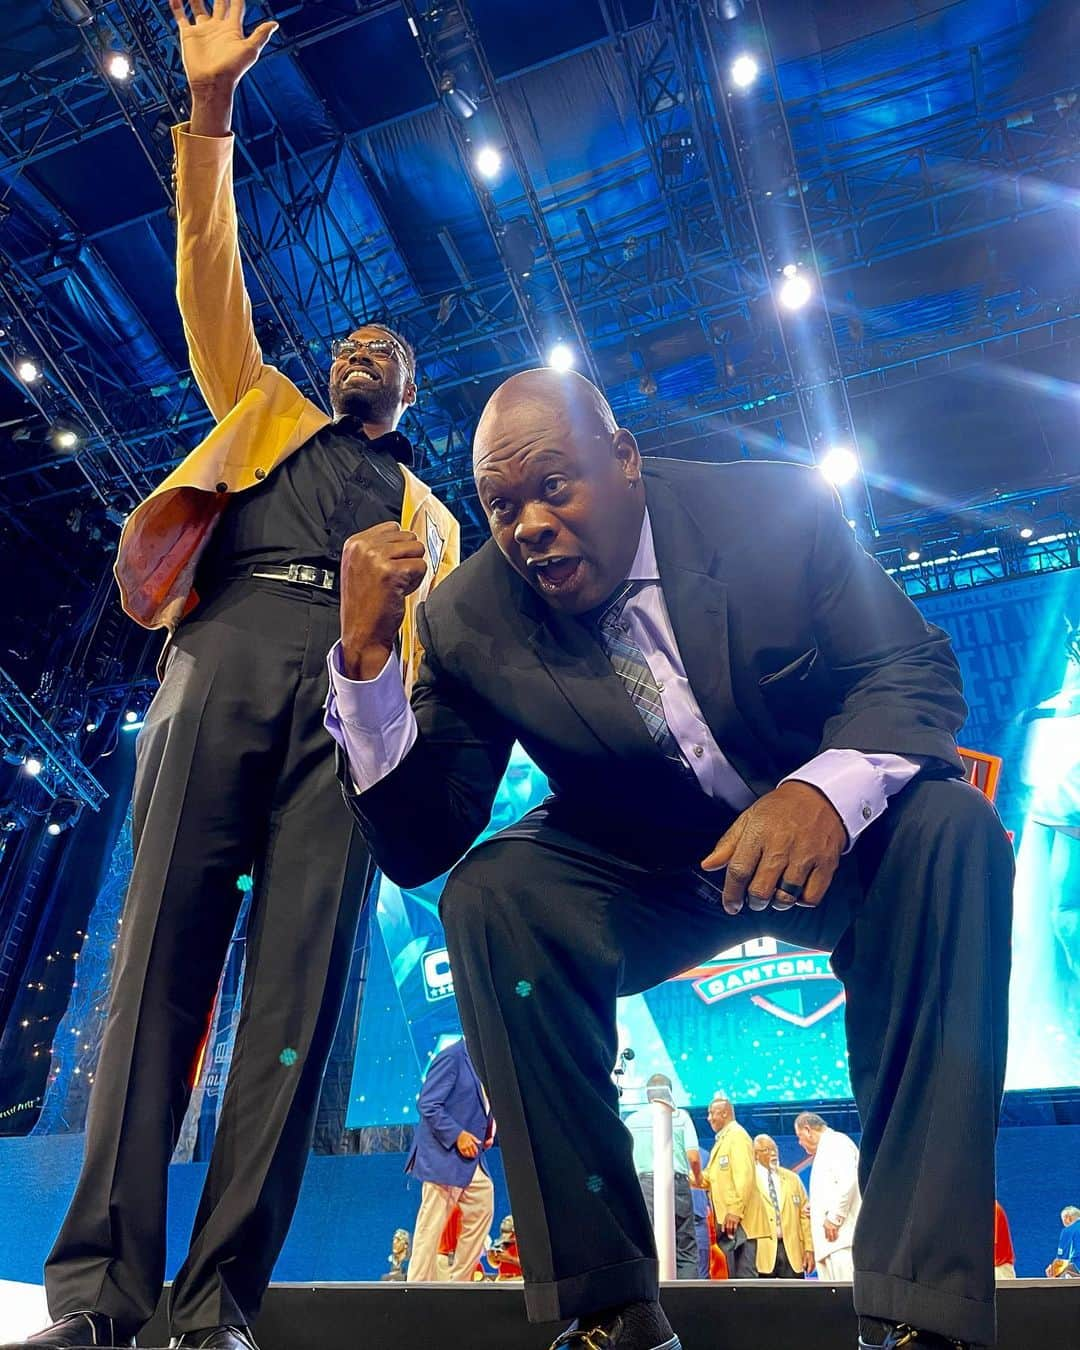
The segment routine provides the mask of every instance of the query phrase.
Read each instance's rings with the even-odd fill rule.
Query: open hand
[[[259,25],[245,38],[243,30],[245,0],[209,0],[190,0],[191,20],[187,16],[183,0],[168,0],[178,28],[183,66],[193,94],[204,88],[225,89],[230,93],[256,61],[266,43],[279,26],[269,20]]]
[[[795,904],[815,908],[824,897],[847,842],[847,833],[841,818],[824,794],[809,784],[791,780],[765,795],[740,815],[701,864],[706,872],[726,868],[722,905],[728,914],[738,914],[747,903],[752,911],[761,911],[771,906],[783,911]]]
[[[341,568],[341,625],[344,674],[351,679],[370,680],[380,673],[393,650],[404,617],[406,600],[423,582],[427,569],[424,547],[416,535],[393,522],[385,522],[349,537],[343,549]]]

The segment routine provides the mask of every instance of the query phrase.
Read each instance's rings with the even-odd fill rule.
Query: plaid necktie
[[[627,582],[594,620],[599,642],[656,744],[667,758],[674,761],[682,771],[693,774],[681,754],[678,743],[666,720],[659,688],[623,614],[627,601],[643,586],[642,582]]]
[[[646,582],[627,582],[592,620],[600,644],[653,739],[664,755],[694,784],[699,784],[696,776],[681,753],[678,742],[668,724],[664,713],[660,691],[640,648],[634,639],[629,622],[622,616],[626,603]],[[711,906],[720,904],[723,881],[722,872],[715,879],[698,868],[691,868],[696,893]]]

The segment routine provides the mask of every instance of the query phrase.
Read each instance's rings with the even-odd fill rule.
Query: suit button
[[[225,493],[228,491],[228,487],[227,483],[223,482],[216,483],[216,491],[219,493]]]
[[[266,471],[262,468],[257,468],[254,475],[257,480],[263,480],[266,476]]]
[[[873,814],[872,808],[869,803],[863,802],[861,810],[862,818],[866,821],[870,820]]]
[[[700,745],[695,745],[693,748],[693,753],[696,758],[701,758],[704,753],[704,747]]]
[[[657,691],[662,694],[664,691],[664,686],[663,682],[657,682]]]

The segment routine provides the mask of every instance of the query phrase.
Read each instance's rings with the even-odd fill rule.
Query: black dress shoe
[[[0,1350],[47,1350],[52,1347],[56,1350],[86,1350],[91,1347],[134,1347],[135,1342],[133,1338],[122,1333],[113,1319],[95,1312],[85,1311],[65,1315],[43,1330],[20,1342],[13,1342],[6,1346],[0,1346]]]
[[[872,1334],[860,1332],[858,1343],[860,1350],[973,1350],[965,1343],[933,1333],[918,1330],[907,1324],[887,1325],[881,1323],[884,1339],[865,1339],[865,1335]]]
[[[234,1326],[207,1328],[181,1334],[170,1342],[171,1347],[182,1348],[186,1350],[259,1350],[248,1326]]]
[[[576,1320],[551,1346],[551,1350],[629,1350],[681,1350],[681,1342],[672,1329],[659,1303],[637,1302],[609,1312]]]

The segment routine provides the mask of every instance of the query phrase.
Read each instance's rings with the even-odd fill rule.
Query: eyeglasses
[[[367,340],[356,340],[352,338],[340,338],[333,341],[330,347],[331,358],[335,361],[343,357],[350,357],[361,352],[366,351],[376,356],[387,358],[395,356],[408,374],[412,374],[411,364],[403,347],[389,336]]]

